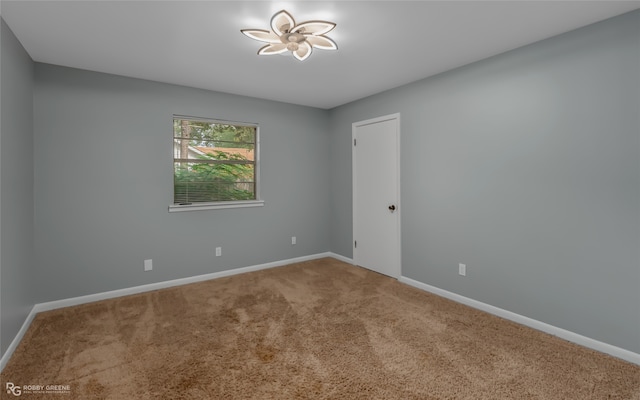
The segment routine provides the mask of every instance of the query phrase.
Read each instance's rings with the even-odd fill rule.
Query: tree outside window
[[[176,116],[173,121],[174,141],[174,204],[185,205],[200,203],[233,202],[238,201],[257,200],[257,160],[258,128],[254,125]]]

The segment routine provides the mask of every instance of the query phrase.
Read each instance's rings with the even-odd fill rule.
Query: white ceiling
[[[640,1],[298,1],[57,1],[1,0],[0,9],[3,18],[35,61],[316,107],[330,108],[488,57],[639,8]],[[316,50],[307,61],[299,62],[290,55],[258,56],[256,51],[263,45],[239,33],[244,28],[269,29],[270,16],[282,9],[289,11],[298,22],[323,18],[338,24],[328,35],[340,46],[337,51]]]

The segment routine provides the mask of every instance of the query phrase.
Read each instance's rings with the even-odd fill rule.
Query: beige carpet
[[[570,343],[416,289],[369,271],[328,258],[42,313],[37,316],[2,374],[2,398],[17,399],[4,390],[6,381],[18,385],[69,385],[70,393],[22,393],[21,399],[467,399],[627,399],[640,400],[640,367]]]

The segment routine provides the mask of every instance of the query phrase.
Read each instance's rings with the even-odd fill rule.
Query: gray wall
[[[33,282],[35,276],[33,268],[33,197],[33,104],[32,99],[34,66],[30,58],[4,21],[0,19],[1,31],[1,91],[0,158],[0,218],[1,222],[0,237],[0,354],[4,353],[24,322],[34,303],[33,294],[35,290]]]
[[[36,63],[34,108],[35,118],[35,246],[40,288],[36,301],[43,302],[243,267],[329,251],[329,173],[326,166],[328,151],[328,111],[134,79]],[[172,114],[177,114],[258,123],[261,137],[261,167],[263,207],[168,213],[168,207],[172,200],[173,169],[172,158]],[[153,259],[155,270],[143,273],[143,259]],[[222,257],[215,257],[215,246],[222,246]],[[297,236],[297,245],[291,246],[291,236]]]
[[[348,257],[352,256],[351,193],[351,123],[400,111],[401,117],[402,274],[407,277],[638,353],[640,341],[640,12],[634,12],[331,110],[331,225],[332,251]],[[467,263],[467,277],[458,276],[458,263]]]

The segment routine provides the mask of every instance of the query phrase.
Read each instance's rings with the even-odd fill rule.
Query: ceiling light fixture
[[[290,50],[296,59],[303,61],[311,55],[313,47],[326,50],[337,50],[336,42],[324,35],[335,28],[336,24],[331,22],[314,20],[296,24],[292,16],[287,11],[283,10],[273,15],[270,23],[272,31],[253,29],[244,29],[240,32],[251,38],[269,44],[259,49],[258,55],[267,55],[280,54]]]

